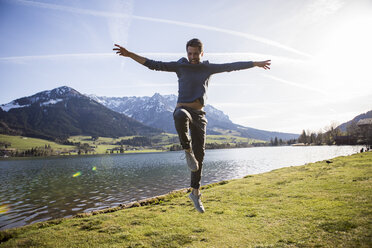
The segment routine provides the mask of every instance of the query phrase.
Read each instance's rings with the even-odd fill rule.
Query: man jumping
[[[265,69],[270,69],[271,60],[262,61],[256,62],[250,61],[219,64],[212,64],[207,61],[201,61],[203,54],[203,43],[198,39],[192,39],[186,43],[187,58],[182,58],[175,62],[164,62],[151,60],[129,51],[119,45],[115,44],[116,48],[112,49],[118,54],[130,58],[152,70],[175,72],[178,78],[178,99],[176,107],[173,114],[175,125],[181,145],[185,152],[187,164],[191,172],[191,184],[192,192],[188,195],[195,207],[199,212],[204,213],[205,211],[200,198],[201,175],[205,151],[206,131],[207,120],[203,108],[206,102],[206,95],[209,79],[212,74],[223,72],[227,72],[251,68],[256,66]],[[191,138],[189,135],[190,130]]]

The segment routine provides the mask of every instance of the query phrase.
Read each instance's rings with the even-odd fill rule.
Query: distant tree
[[[60,144],[69,145],[76,145],[77,143],[72,142],[74,141],[65,140],[60,142],[62,143]]]
[[[301,134],[298,138],[298,143],[304,143],[304,144],[308,143],[307,140],[307,135],[304,129]]]
[[[213,142],[215,143],[206,143],[206,149],[218,149],[229,148],[231,147],[229,143],[219,143]],[[246,147],[245,143],[239,143],[235,145],[237,146],[235,147]]]
[[[329,126],[328,126],[324,129],[325,131],[322,135],[323,144],[324,143],[328,145],[333,145],[337,143],[335,142],[337,137],[342,135],[342,134],[341,130],[336,126],[339,126],[335,123],[333,123]]]
[[[36,157],[43,156],[50,156],[55,154],[53,150],[53,149],[49,148],[51,147],[45,146],[43,147],[33,147],[30,149],[24,151],[20,153],[21,152],[15,151],[17,152],[10,154],[13,156],[32,156]]]
[[[276,137],[275,137],[273,146],[274,144],[274,146],[278,146],[279,142],[278,143],[278,138]]]
[[[138,136],[140,137],[134,137],[130,139],[125,139],[127,140],[122,139],[121,141],[116,143],[118,145],[124,145],[122,144],[133,146],[151,146],[152,144],[152,142],[150,138],[142,136]]]
[[[357,122],[356,121],[352,121],[346,128],[346,133],[350,140],[352,144],[357,144],[358,140],[361,135],[361,129],[357,126]]]
[[[323,140],[323,134],[320,130],[316,135],[315,140],[315,144],[317,145],[321,145]]]
[[[323,142],[324,143],[328,145],[332,145],[333,143],[333,141],[331,135],[329,131],[328,131],[324,133],[323,134],[322,138]]]
[[[311,132],[309,139],[309,143],[311,144],[315,144],[316,142],[316,134],[313,132]]]
[[[0,147],[2,147],[7,148],[11,146],[11,143],[6,141],[2,141],[1,143],[0,141]]]
[[[88,154],[89,151],[93,151],[93,150],[88,143],[82,143],[84,144],[79,143],[78,147],[81,152],[85,152],[83,153]]]
[[[175,145],[170,146],[169,150],[172,151],[177,151],[182,150],[182,149],[181,145],[177,144],[173,144]]]
[[[298,141],[295,139],[291,139],[286,143],[290,145],[293,144],[294,144]]]

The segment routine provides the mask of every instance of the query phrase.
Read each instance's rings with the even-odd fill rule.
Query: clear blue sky
[[[177,60],[185,54],[185,44],[187,40],[196,37],[202,40],[205,46],[204,59],[215,63],[245,60],[272,59],[272,69],[268,71],[257,68],[237,72],[225,73],[212,76],[209,87],[208,102],[222,110],[236,123],[251,127],[268,130],[300,133],[302,129],[318,131],[334,122],[339,124],[372,109],[372,79],[370,71],[372,52],[372,0],[298,0],[237,1],[225,0],[195,1],[95,0],[91,1],[71,0],[30,1],[26,0],[0,0],[0,104],[7,103],[15,99],[65,85],[69,86],[83,93],[104,96],[150,96],[157,92],[164,94],[177,94],[177,79],[174,73],[151,71],[131,60],[116,56],[112,49],[114,43],[118,43],[137,53],[152,59],[167,61]]]

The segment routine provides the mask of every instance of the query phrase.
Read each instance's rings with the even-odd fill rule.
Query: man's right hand
[[[132,52],[130,52],[125,48],[117,44],[115,44],[113,45],[117,47],[112,49],[117,52],[115,53],[121,56],[129,57],[137,62],[141,64],[143,64],[145,63],[147,59],[144,57],[138,55]]]
[[[130,56],[130,52],[128,50],[121,46],[117,44],[115,44],[113,45],[117,47],[112,49],[117,52],[115,53],[118,54],[121,56],[129,57]]]

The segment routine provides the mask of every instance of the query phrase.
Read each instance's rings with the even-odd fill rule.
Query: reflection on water
[[[189,186],[189,174],[185,161],[181,160],[182,152],[167,152],[165,153],[112,155],[105,156],[70,157],[4,161],[0,161],[0,229],[5,229],[60,217],[65,217],[80,213],[101,209],[166,193],[173,190]],[[236,178],[240,178],[246,175],[260,173],[286,166],[299,165],[357,152],[361,148],[348,146],[338,147],[334,146],[330,147],[324,146],[320,147],[271,147],[213,150],[207,150],[203,171],[203,184]]]

